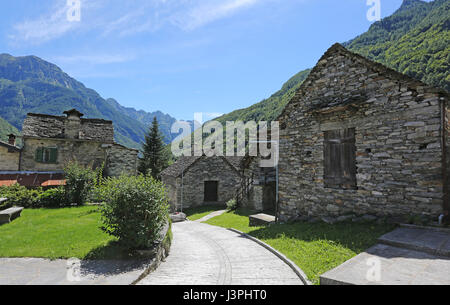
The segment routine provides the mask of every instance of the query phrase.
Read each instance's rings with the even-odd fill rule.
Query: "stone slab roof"
[[[11,151],[15,151],[19,152],[21,149],[18,147],[2,141],[0,141],[0,146],[7,148]]]
[[[24,137],[51,138],[65,138],[65,123],[68,117],[64,116],[58,116],[42,114],[29,113],[24,122],[22,130]],[[86,119],[80,118],[80,140],[89,140],[109,143],[113,143],[114,132],[112,121],[100,119]]]
[[[181,176],[182,172],[186,172],[191,166],[193,166],[196,161],[202,158],[209,158],[205,156],[196,156],[186,157],[182,156],[175,163],[170,166],[161,173],[162,176],[168,176],[177,177]],[[240,172],[242,168],[242,163],[245,157],[221,157],[236,170]]]
[[[317,81],[316,77],[324,62],[326,63],[327,59],[332,56],[339,55],[345,56],[359,62],[374,71],[389,78],[408,83],[409,86],[413,87],[421,87],[426,88],[426,91],[438,93],[448,98],[450,97],[450,93],[444,89],[433,86],[387,67],[382,64],[369,59],[363,56],[353,52],[347,49],[339,43],[336,43],[328,49],[320,59],[317,64],[312,70],[309,75],[297,90],[295,95],[288,104],[296,100],[296,96],[302,96],[315,81]],[[362,91],[361,96],[354,96],[350,99],[329,100],[334,97],[327,98],[323,98],[321,103],[310,111],[315,111],[325,106],[338,106],[349,105],[364,100],[365,97]],[[286,106],[278,119],[284,117],[287,106]]]

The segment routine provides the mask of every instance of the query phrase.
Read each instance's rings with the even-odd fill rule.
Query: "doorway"
[[[216,181],[205,181],[204,184],[204,202],[217,202],[218,200],[218,182]]]

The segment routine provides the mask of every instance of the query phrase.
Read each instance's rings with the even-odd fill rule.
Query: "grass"
[[[22,216],[11,223],[0,226],[0,257],[34,257],[54,259],[65,258],[95,259],[100,258],[104,259],[121,257],[122,258],[126,257],[130,254],[124,252],[117,243],[117,240],[103,232],[100,228],[102,224],[100,214],[97,207],[85,207],[54,209],[26,209],[22,212]]]
[[[210,206],[203,206],[187,208],[188,209],[183,210],[189,220],[194,221],[203,218],[203,217],[208,215],[213,212],[226,209],[226,206],[208,205]]]
[[[301,223],[279,224],[272,225],[268,227],[249,227],[248,215],[252,212],[240,209],[233,212],[229,212],[211,219],[205,223],[226,228],[233,228],[249,234],[265,242],[285,255],[300,267],[314,284],[319,284],[319,278],[321,274],[338,266],[344,262],[362,252],[376,243],[378,237],[392,230],[394,226],[390,225],[359,223],[342,223],[331,225],[324,223]]]

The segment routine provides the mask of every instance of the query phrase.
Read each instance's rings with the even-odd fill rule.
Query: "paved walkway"
[[[228,211],[226,210],[218,210],[220,211],[216,211],[209,214],[200,219],[199,219],[194,222],[205,222],[212,218],[217,217],[215,216],[219,216],[225,213],[226,212]]]
[[[238,234],[225,229],[197,222],[184,222],[173,224],[174,239],[169,257],[161,264],[157,270],[142,280],[139,285],[147,285],[302,285],[302,282],[292,269],[271,252],[254,242]]]
[[[67,260],[51,260],[35,258],[0,258],[0,285],[129,285],[138,279],[145,270],[147,266],[148,261],[119,260],[121,261],[85,261],[79,262]]]

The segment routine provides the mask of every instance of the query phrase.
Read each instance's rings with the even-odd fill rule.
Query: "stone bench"
[[[15,219],[19,217],[20,217],[21,213],[24,208],[22,207],[14,207],[1,211],[0,212],[0,225],[4,224],[9,223]]]
[[[249,216],[249,225],[250,227],[259,226],[266,226],[270,224],[275,223],[275,216],[264,214],[255,214],[257,215],[253,215]]]

